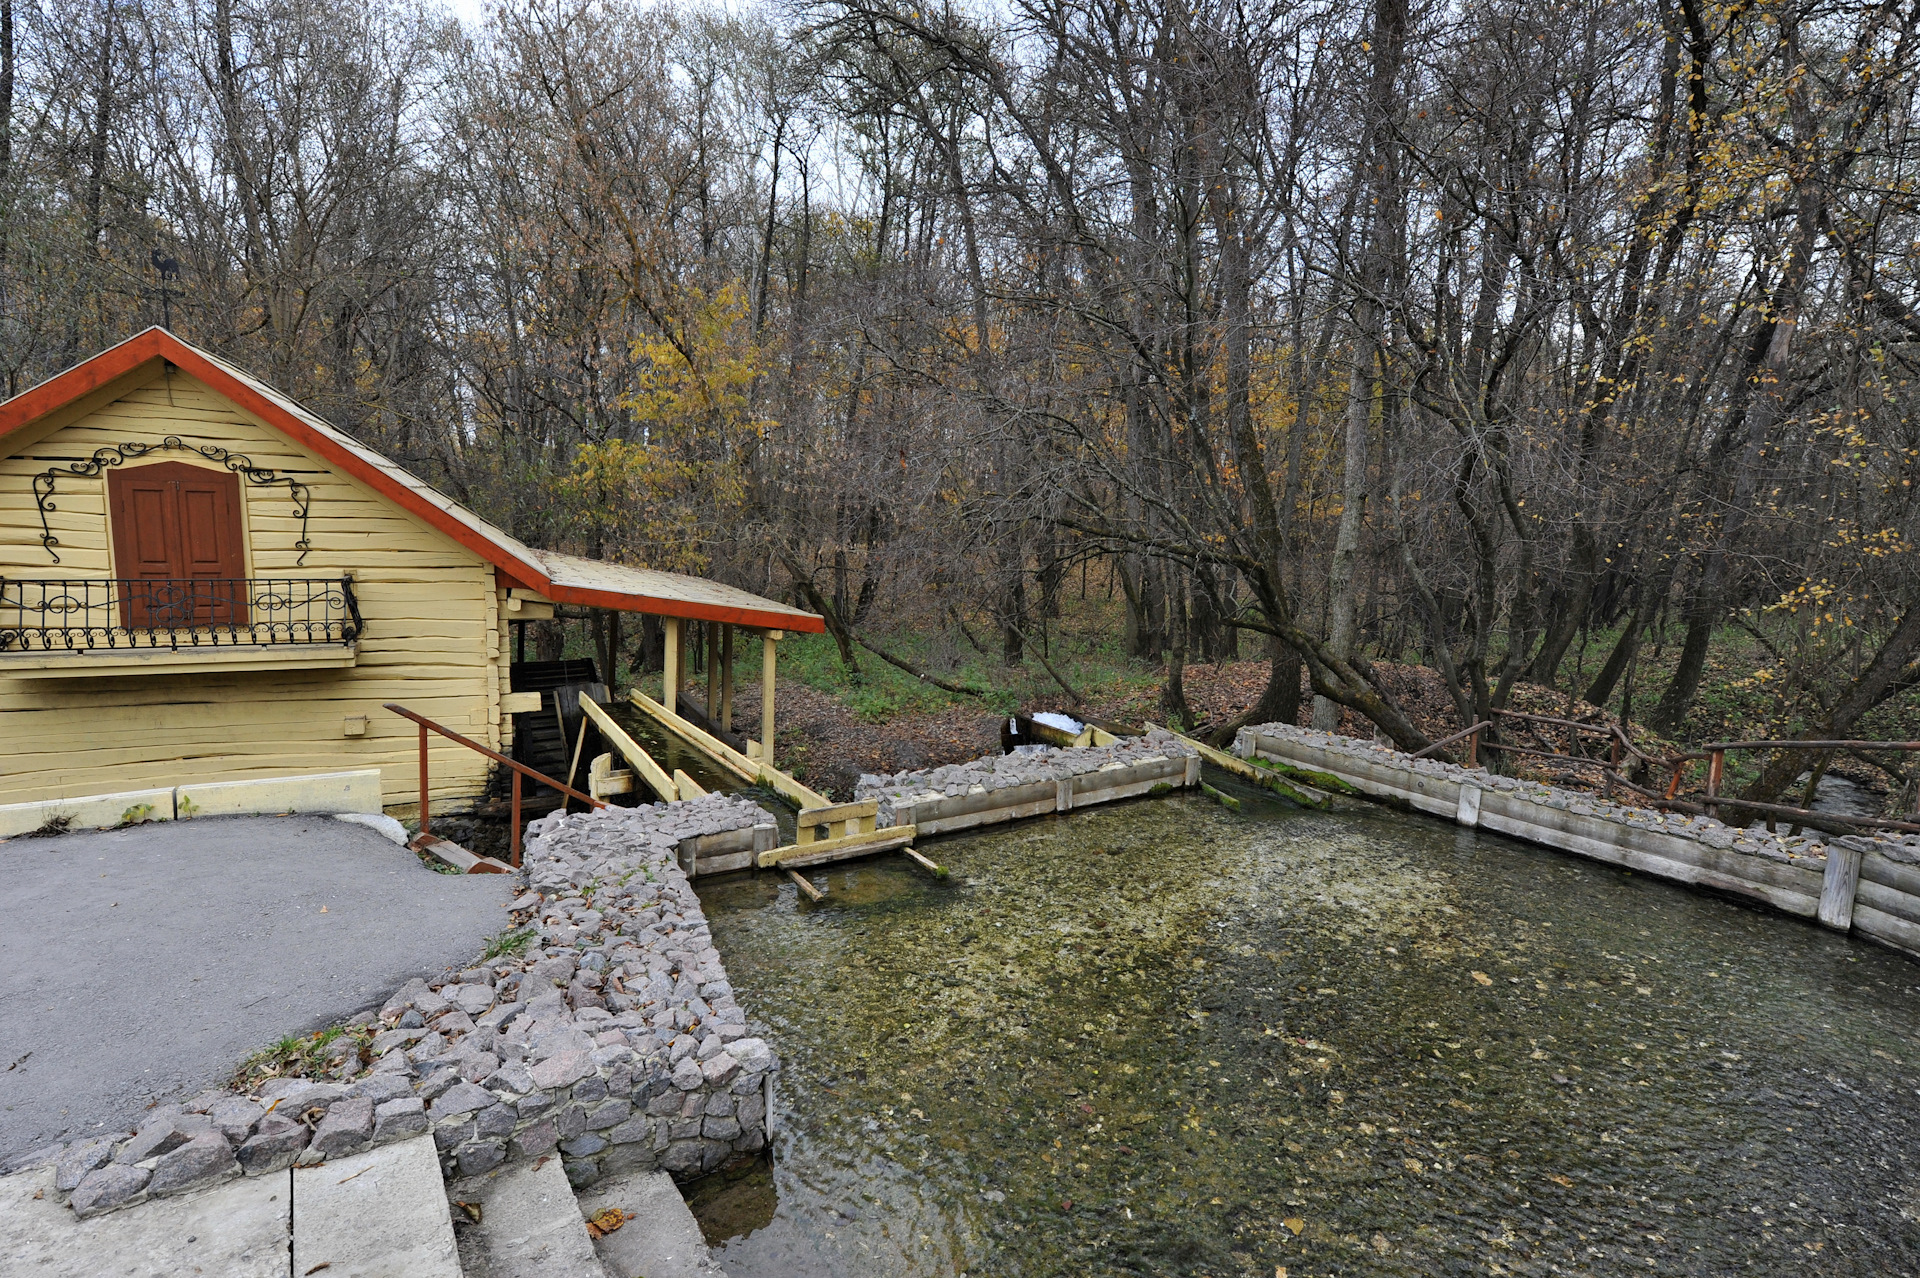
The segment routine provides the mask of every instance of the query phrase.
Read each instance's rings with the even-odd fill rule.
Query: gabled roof
[[[0,454],[7,438],[151,365],[172,364],[233,401],[237,406],[342,472],[352,476],[495,566],[505,580],[557,602],[812,633],[825,631],[823,618],[729,586],[693,576],[632,567],[531,548],[485,521],[385,457],[357,441],[238,368],[155,326],[0,404]]]

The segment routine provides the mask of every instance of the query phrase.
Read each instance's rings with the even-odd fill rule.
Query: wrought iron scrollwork
[[[285,486],[301,520],[300,535],[294,546],[300,551],[295,566],[302,566],[311,548],[308,535],[311,490],[300,481],[254,464],[250,458],[213,444],[190,443],[170,434],[159,443],[127,442],[97,449],[89,460],[54,466],[33,477],[33,490],[42,526],[42,545],[56,564],[62,561],[56,550],[60,540],[51,531],[48,513],[58,509],[53,499],[57,479],[64,474],[85,478],[99,477],[108,469],[158,451],[175,450],[191,452],[216,463],[258,486]]]
[[[351,578],[207,579],[0,579],[0,652],[96,652],[115,649],[194,648],[356,642],[364,627]]]

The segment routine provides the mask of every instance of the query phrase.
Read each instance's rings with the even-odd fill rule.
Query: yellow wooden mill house
[[[710,580],[532,549],[234,366],[154,327],[0,405],[0,837],[27,832],[58,816],[76,826],[225,812],[364,811],[414,807],[427,771],[433,811],[462,810],[499,780],[500,761],[385,708],[395,704],[496,755],[515,756],[516,724],[541,724],[553,694],[523,687],[534,663],[515,663],[515,623],[551,617],[556,604],[658,615],[667,631],[665,687],[684,688],[689,623],[701,623],[720,675],[705,704],[730,721],[734,638],[763,640],[763,717],[740,754],[772,758],[774,644],[787,632],[821,632],[820,617]]]

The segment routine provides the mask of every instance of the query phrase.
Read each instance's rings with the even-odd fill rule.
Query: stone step
[[[531,1163],[521,1162],[447,1185],[446,1194],[454,1203],[460,1259],[465,1278],[606,1278],[559,1157],[548,1157]],[[467,1208],[477,1209],[478,1221]]]
[[[609,1278],[724,1278],[724,1270],[711,1259],[701,1230],[671,1176],[661,1170],[608,1176],[579,1192],[579,1211],[588,1218],[608,1208],[618,1208],[630,1218],[624,1225],[596,1240],[593,1245]]]
[[[420,1136],[320,1165],[293,1169],[292,1273],[306,1275],[324,1270],[329,1278],[462,1278],[444,1183],[432,1136]]]
[[[152,1200],[82,1220],[55,1196],[53,1169],[41,1167],[0,1178],[0,1275],[31,1275],[35,1278],[97,1278],[101,1275],[219,1275],[223,1278],[288,1278],[291,1201],[289,1172],[229,1180],[199,1192]]]

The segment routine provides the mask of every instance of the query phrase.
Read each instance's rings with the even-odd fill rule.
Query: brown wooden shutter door
[[[108,489],[113,518],[115,575],[128,581],[122,588],[122,625],[134,627],[245,625],[247,618],[238,476],[180,463],[163,463],[108,473]]]

